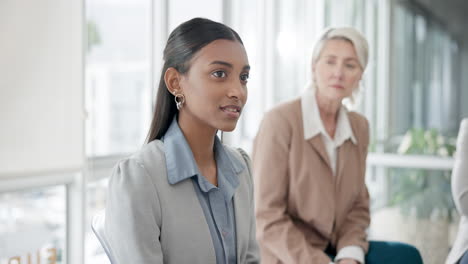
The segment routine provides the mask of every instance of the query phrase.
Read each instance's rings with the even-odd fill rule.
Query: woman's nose
[[[235,84],[230,85],[228,92],[228,97],[230,98],[234,98],[240,100],[244,99],[246,94],[246,90],[243,84],[239,83],[235,83]]]
[[[335,66],[333,70],[333,76],[339,79],[342,79],[344,74],[344,72],[343,65],[339,64]]]

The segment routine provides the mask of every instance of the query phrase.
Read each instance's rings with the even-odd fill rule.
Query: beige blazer
[[[168,183],[164,151],[164,144],[158,139],[144,146],[139,152],[128,158],[123,160],[116,166],[110,179],[107,199],[105,224],[104,229],[110,252],[114,259],[113,264],[121,263],[156,264],[180,264],[184,263],[215,264],[216,258],[209,228],[192,183],[190,179],[172,185]],[[247,168],[238,174],[240,183],[234,195],[234,204],[236,225],[237,247],[237,263],[259,263],[258,245],[255,239],[254,200],[249,158],[245,153],[225,146],[227,151],[236,158],[245,162]]]
[[[349,112],[348,115],[352,129],[357,141],[356,145],[349,139],[340,146],[337,152],[337,174],[333,175],[327,153],[320,134],[308,140],[304,140],[303,123],[300,98],[276,107],[265,115],[254,143],[253,156],[253,169],[255,185],[257,228],[257,239],[259,243],[263,263],[307,263],[328,264],[330,260],[323,251],[330,242],[338,251],[345,246],[361,246],[367,253],[368,245],[365,231],[370,223],[368,190],[365,185],[366,156],[369,141],[368,122],[364,117],[354,112]]]

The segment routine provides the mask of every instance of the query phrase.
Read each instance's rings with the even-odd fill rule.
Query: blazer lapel
[[[190,236],[196,238],[193,240],[189,239],[173,238],[171,246],[176,246],[185,250],[182,254],[197,255],[199,258],[192,259],[192,263],[201,263],[197,260],[203,259],[203,263],[216,263],[216,258],[215,251],[210,232],[204,213],[193,185],[192,180],[186,180],[173,185],[168,182],[167,177],[163,144],[159,142],[155,151],[154,155],[149,155],[145,157],[145,163],[148,167],[148,170],[152,172],[159,172],[164,171],[164,177],[157,177],[157,179],[164,189],[168,190],[166,196],[174,209],[171,215],[176,219],[182,219],[183,226],[179,229]],[[203,244],[198,242],[203,240]],[[185,217],[190,214],[189,218]],[[196,245],[194,248],[194,240]],[[193,249],[193,251],[187,251]]]
[[[324,162],[326,163],[330,170],[332,170],[331,167],[331,163],[327,153],[323,142],[321,138],[321,134],[317,134],[317,135],[308,140],[307,141],[311,144],[314,149],[319,155]]]
[[[235,216],[236,224],[236,243],[237,263],[240,263],[240,255],[241,251],[240,247],[241,239],[240,240],[241,229],[243,225],[240,222],[242,221],[242,217],[239,216],[244,212],[242,212],[242,208],[240,208],[239,204],[242,203],[242,197],[239,197],[239,195],[235,194],[234,197]]]
[[[343,171],[347,160],[347,156],[350,155],[350,149],[352,144],[353,144],[350,139],[348,139],[338,148],[337,163],[336,179],[338,184],[335,186],[339,186],[339,183],[342,177]]]
[[[247,167],[242,173],[238,174],[240,183],[233,197],[234,201],[234,206],[236,225],[236,239],[237,263],[241,264],[244,258],[243,254],[247,251],[245,241],[249,241],[249,229],[250,221],[249,214],[250,216],[249,207],[250,202],[248,191],[250,187],[244,178],[248,177],[244,174],[248,173]]]

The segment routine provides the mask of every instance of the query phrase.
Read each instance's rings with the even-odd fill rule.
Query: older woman
[[[375,242],[371,244],[372,253],[367,254],[369,247],[366,232],[370,222],[369,207],[369,197],[365,182],[366,159],[369,140],[369,130],[368,121],[360,114],[348,111],[342,104],[343,99],[352,98],[357,90],[368,60],[368,44],[364,37],[353,28],[327,29],[313,50],[312,67],[312,81],[300,98],[279,105],[266,114],[254,143],[253,164],[256,185],[256,198],[257,236],[260,246],[263,263],[308,263],[327,264],[335,261],[340,264],[353,263],[422,263],[418,251],[411,246],[395,243]]]

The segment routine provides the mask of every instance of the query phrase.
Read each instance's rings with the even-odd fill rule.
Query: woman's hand
[[[339,260],[337,264],[359,264],[359,262],[353,259],[348,258],[344,258],[344,259]]]

